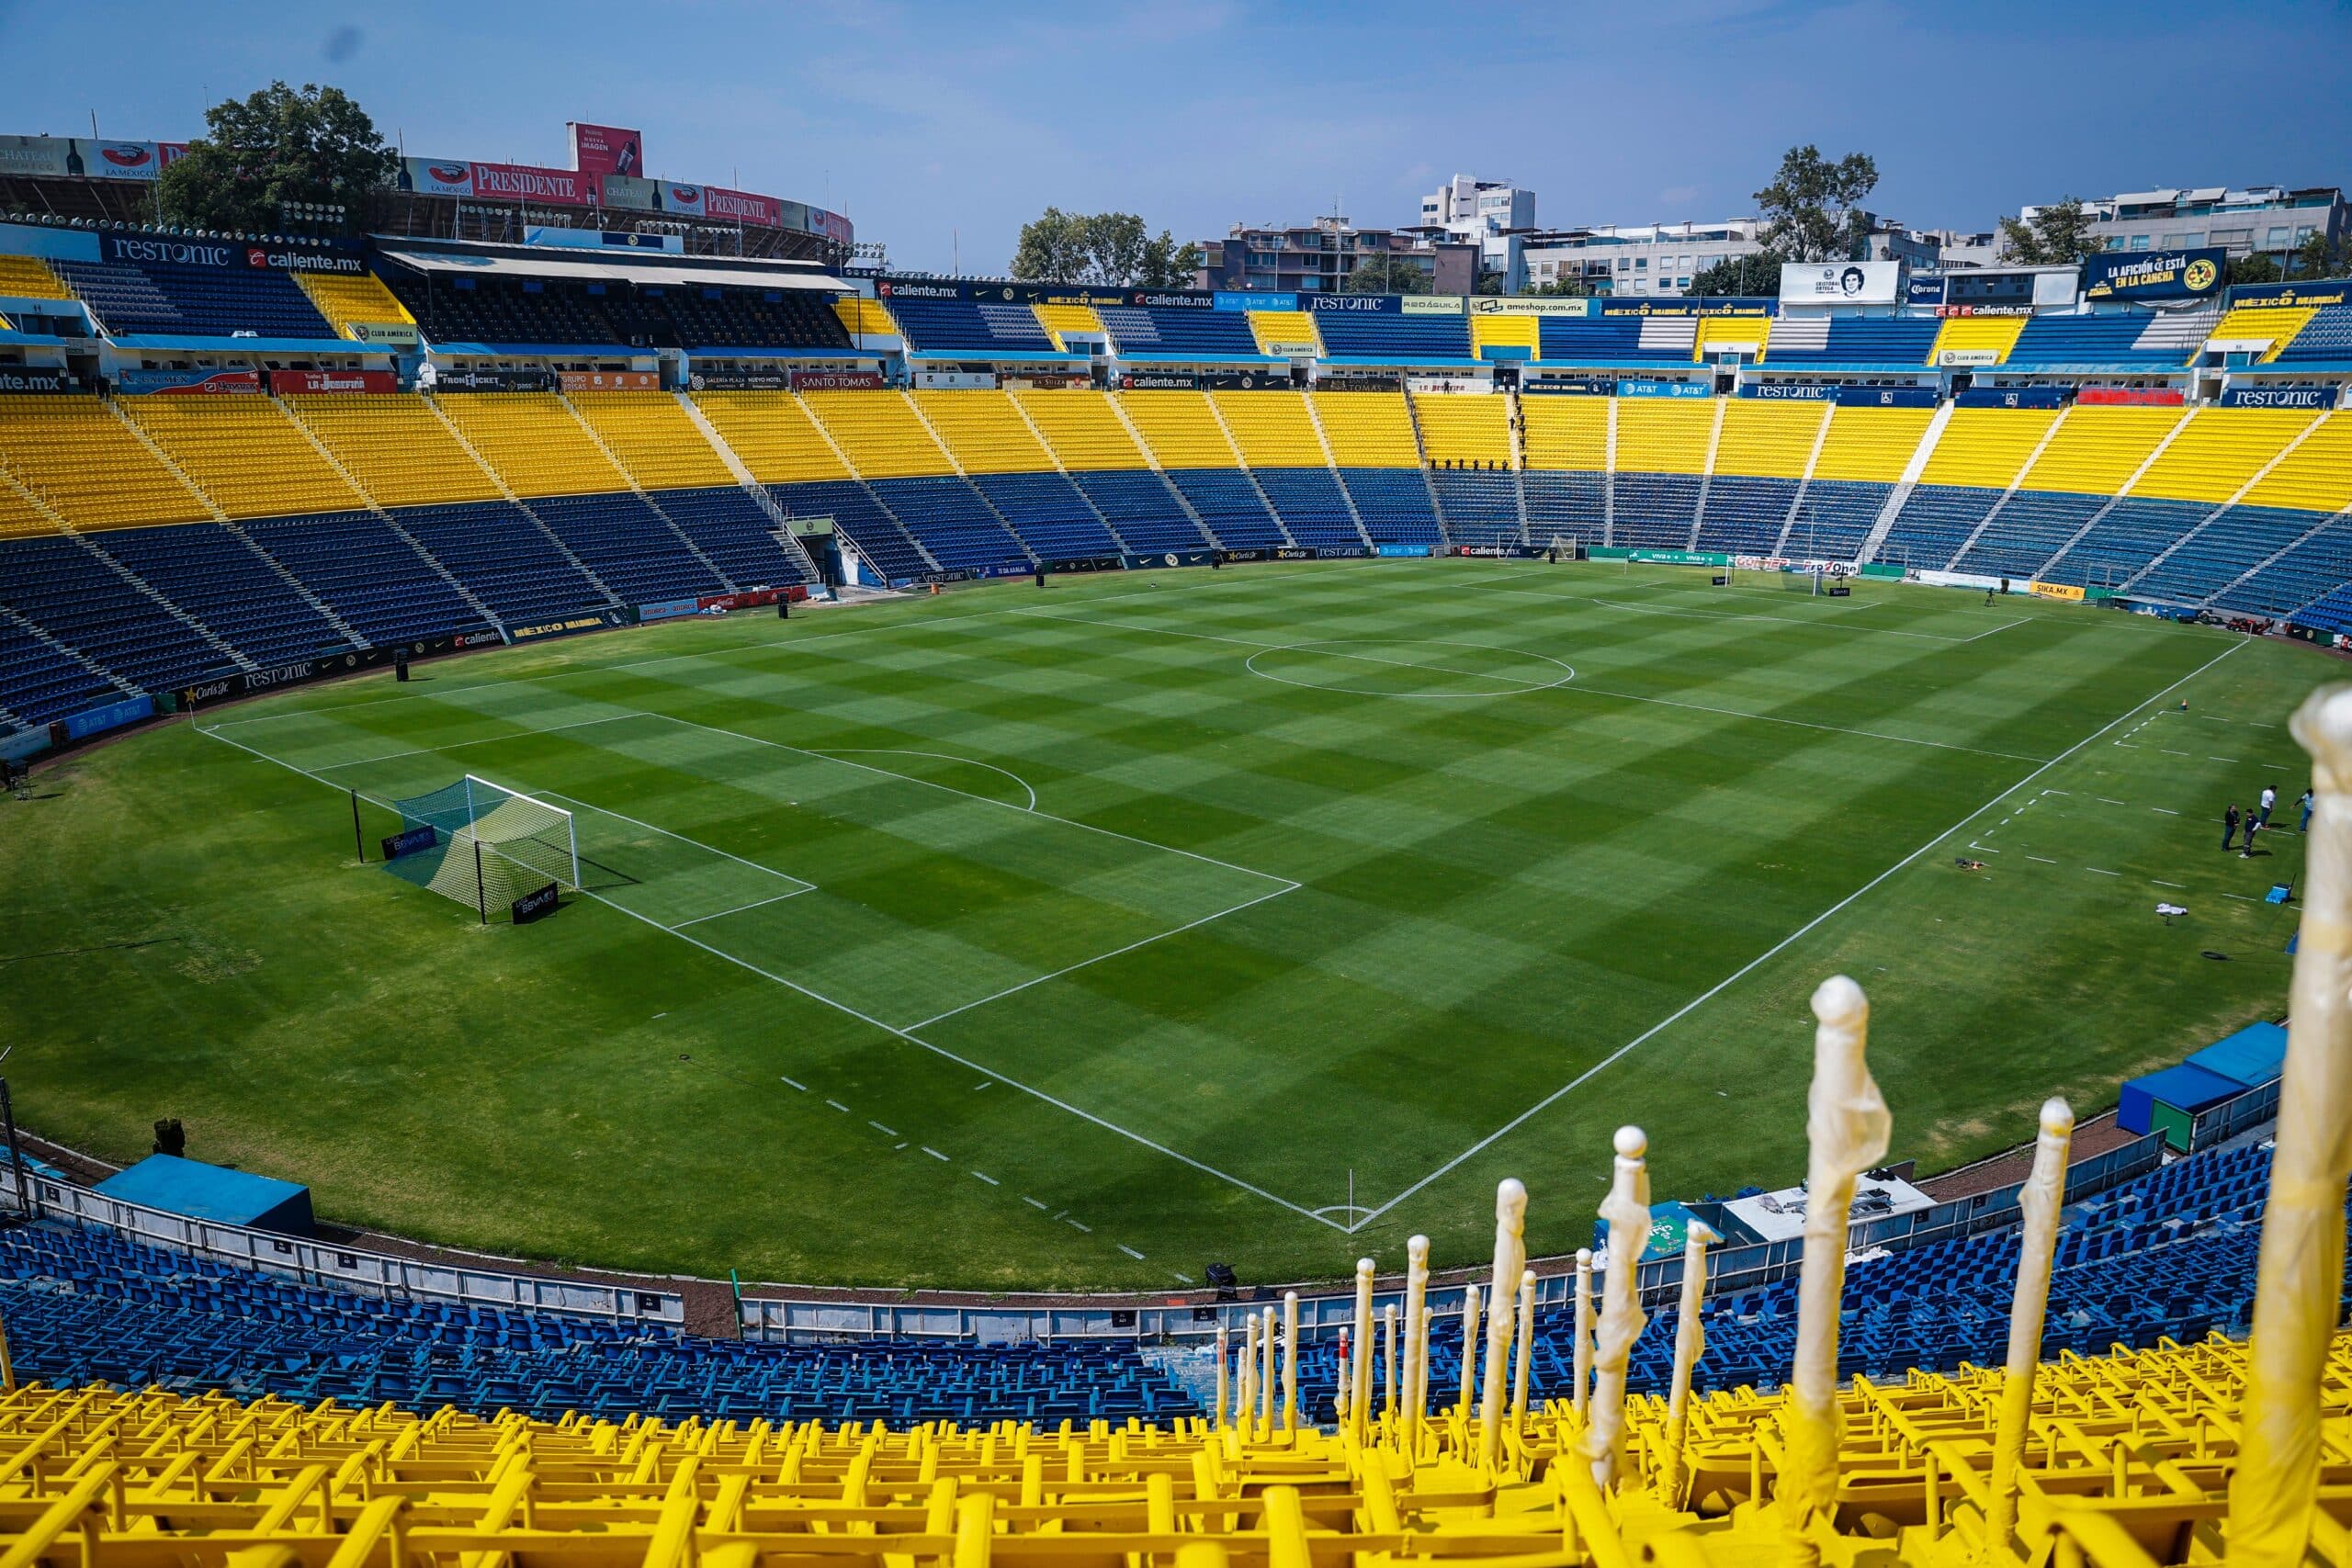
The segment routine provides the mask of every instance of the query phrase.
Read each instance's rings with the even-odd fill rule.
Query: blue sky
[[[732,3],[379,5],[113,0],[96,32],[87,8],[0,0],[0,58],[11,62],[0,132],[83,135],[179,141],[199,131],[205,104],[278,78],[340,84],[414,154],[564,164],[567,118],[640,127],[653,174],[741,187],[843,209],[904,268],[1001,269],[1021,223],[1044,207],[1133,209],[1185,239],[1223,233],[1233,221],[1302,220],[1340,204],[1360,224],[1411,221],[1420,195],[1456,170],[1533,186],[1543,223],[1702,220],[1747,213],[1783,148],[1799,141],[1875,155],[1883,178],[1871,206],[1916,226],[1984,227],[2021,201],[2179,184],[2352,184],[2352,5],[1956,0],[1620,5],[1243,5],[1235,0],[1159,0],[1149,5]]]

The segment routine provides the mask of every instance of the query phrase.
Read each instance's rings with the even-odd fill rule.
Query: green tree
[[[1421,295],[1434,292],[1433,280],[1430,273],[1407,257],[1375,251],[1360,259],[1347,278],[1343,291],[1353,293]]]
[[[2227,264],[2226,281],[2231,285],[2272,283],[2281,281],[2284,275],[2277,260],[2267,254],[2254,253],[2245,256],[2232,258]]]
[[[2324,231],[2316,231],[2304,242],[2292,259],[2292,275],[2299,278],[2322,279],[2352,276],[2352,240],[2341,239],[2332,242]]]
[[[1521,292],[1524,296],[1581,298],[1588,297],[1593,292],[1581,276],[1570,273],[1562,275],[1550,281],[1525,288]]]
[[[2098,218],[2076,197],[2069,195],[2057,203],[2041,206],[2026,220],[2006,216],[2000,220],[2003,250],[2011,260],[2026,265],[2075,265],[2102,252],[2103,244],[2094,231]]]
[[[1781,259],[1770,253],[1761,252],[1727,257],[1696,273],[1687,292],[1694,295],[1716,297],[1776,297],[1779,293]]]
[[[1476,294],[1487,296],[1500,296],[1506,292],[1506,275],[1498,271],[1480,270],[1477,275],[1474,288]]]
[[[278,80],[243,99],[227,99],[206,111],[207,134],[163,173],[157,196],[165,221],[213,230],[267,231],[284,227],[281,206],[289,203],[343,206],[354,229],[362,224],[369,194],[395,184],[399,161],[358,104],[338,88],[307,84],[298,90]]]
[[[1154,237],[1138,215],[1121,212],[1092,214],[1069,213],[1050,206],[1036,219],[1023,226],[1010,269],[1012,276],[1025,280],[1114,287],[1175,288],[1190,286],[1202,260],[1200,247],[1189,243],[1179,245],[1166,229]]]
[[[1858,255],[1868,234],[1868,217],[1858,206],[1876,186],[1879,177],[1873,159],[1863,153],[1850,153],[1833,163],[1824,158],[1813,143],[1789,149],[1772,183],[1753,195],[1766,224],[1762,242],[1780,261],[1814,262],[1849,259]]]

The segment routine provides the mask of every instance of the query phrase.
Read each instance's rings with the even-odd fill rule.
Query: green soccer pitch
[[[143,1155],[156,1117],[181,1117],[193,1156],[311,1183],[322,1218],[531,1258],[809,1283],[1172,1290],[1227,1259],[1250,1281],[1341,1276],[1363,1254],[1394,1268],[1418,1231],[1447,1265],[1485,1255],[1498,1178],[1525,1179],[1536,1253],[1586,1242],[1620,1122],[1646,1127],[1660,1200],[1800,1177],[1814,984],[1842,970],[1873,998],[1872,1064],[1895,1114],[1894,1153],[1932,1172],[2030,1138],[2043,1097],[2110,1106],[2115,1084],[2284,1007],[2292,915],[2261,899],[2302,866],[2292,802],[2307,780],[2285,719],[2337,666],[2311,649],[2090,609],[1863,581],[1849,599],[1731,587],[1675,569],[1446,560],[1104,574],[777,619],[745,615],[503,651],[217,709],[67,760],[5,810],[0,876],[15,913],[0,960],[0,1003],[18,1113],[33,1130],[118,1161]],[[367,807],[369,864],[356,865],[347,790],[382,802],[471,773],[573,812],[584,887],[536,926],[498,925],[374,863],[395,816]],[[2217,818],[2271,783],[2282,805],[2256,858],[2222,854]]]

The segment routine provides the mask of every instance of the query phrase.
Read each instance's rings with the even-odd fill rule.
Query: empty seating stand
[[[269,338],[317,341],[334,339],[337,334],[288,273],[235,265],[214,266],[169,262],[141,263],[59,260],[52,264],[111,334],[226,337],[241,333]]]
[[[105,558],[78,539],[53,536],[14,541],[6,548],[7,571],[0,572],[0,604],[107,671],[150,692],[177,690],[207,675],[235,667],[233,658],[109,568]]]
[[[808,558],[800,548],[780,538],[781,525],[741,486],[660,491],[650,497],[675,527],[741,589],[776,587],[812,581]]]
[[[268,666],[352,646],[352,641],[280,577],[266,557],[227,528],[216,524],[193,524],[169,527],[109,531],[94,542],[109,556],[120,561],[256,664]]]
[[[865,485],[855,480],[822,480],[771,486],[771,494],[788,516],[831,517],[837,531],[890,582],[913,581],[937,570],[890,513],[883,509]]]
[[[689,545],[643,497],[628,492],[612,494],[535,498],[529,504],[532,513],[591,571],[625,603],[639,604],[725,592],[729,585],[691,551]]]
[[[571,564],[530,515],[508,502],[404,508],[396,514],[401,525],[508,625],[548,619],[588,609],[610,607],[615,602]]]
[[[372,644],[380,645],[483,627],[487,621],[417,548],[378,514],[367,511],[250,521],[241,526],[249,538]]]

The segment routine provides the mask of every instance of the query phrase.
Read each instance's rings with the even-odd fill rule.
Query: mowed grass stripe
[[[1379,1176],[1433,1148],[1407,1181],[1690,997],[2030,768],[2030,763],[1566,691],[1429,704],[1284,686],[1246,673],[1250,648],[1048,625],[1032,613],[1148,622],[1261,641],[1443,638],[1546,652],[1626,690],[2032,756],[2052,755],[2211,642],[2200,634],[2060,606],[2026,606],[2024,625],[1962,644],[1876,635],[1872,626],[1973,637],[1989,624],[1943,593],[1863,586],[1855,602],[1790,599],[1794,625],[1743,625],[1484,592],[1485,565],[1421,563],[1056,581],[823,618],[667,627],[442,666],[416,697],[381,703],[383,682],[277,698],[249,715],[333,709],[348,728],[307,741],[345,761],[452,737],[579,759],[567,792],[775,864],[775,765],[646,750],[627,715],[644,710],[810,750],[868,746],[959,756],[1017,774],[1048,812],[1305,882],[1301,890],[1036,986],[925,1031],[973,1060],[1018,1060],[1069,1103],[1151,1115],[1176,1146],[1308,1206],[1374,1198]],[[2115,981],[2138,948],[2057,919],[2098,906],[2004,875],[1947,885],[1917,864],[1528,1129],[1350,1239],[1270,1204],[752,977],[635,922],[571,912],[516,943],[373,873],[347,885],[311,863],[334,853],[332,796],[208,744],[209,761],[144,737],[75,765],[89,784],[137,784],[136,749],[166,760],[179,843],[144,854],[175,902],[265,956],[268,1005],[244,982],[89,985],[123,1043],[67,1088],[35,1057],[28,1080],[71,1122],[137,1130],[159,1087],[254,1168],[322,1175],[322,1212],[410,1216],[443,1238],[805,1280],[1164,1284],[1163,1258],[1230,1257],[1251,1274],[1333,1273],[1421,1228],[1467,1258],[1498,1162],[1535,1186],[1538,1247],[1574,1246],[1589,1206],[1547,1201],[1591,1187],[1616,1120],[1652,1122],[1667,1190],[1694,1192],[1770,1174],[1787,1145],[1753,1124],[1802,1091],[1803,996],[1783,976],[1840,961],[1931,1047],[1929,1063],[1881,1030],[1882,1077],[1951,1156],[1996,1135],[1988,1111],[2117,1066],[2109,1027],[2142,1055],[2263,988],[2250,963],[2195,969],[2156,998]],[[663,1214],[581,1179],[568,1127],[612,1093],[646,1096],[646,1114],[603,1122],[662,1164]],[[1053,908],[1076,879],[919,900],[899,928],[1001,958],[997,919]],[[507,1113],[494,1123],[452,1107],[453,1155],[407,1184],[378,1178],[409,1100],[455,1094]],[[12,856],[6,869],[48,921],[150,908],[138,884],[89,887]],[[316,956],[399,955],[416,1008],[336,1007]],[[935,1160],[903,1177],[867,1116],[1011,1184],[1004,1198]],[[2253,647],[2264,681],[2228,677],[2247,711],[2285,712],[2295,651]],[[1020,788],[952,761],[868,759],[1017,804]],[[1985,908],[1968,942],[1939,948],[1931,908],[1955,885]],[[2070,1064],[2056,1075],[2021,1020],[2064,998]],[[239,1095],[213,1096],[140,1042],[183,1041]],[[347,1117],[310,1122],[272,1084],[333,1082]],[[544,1032],[564,1043],[503,1070],[480,1043]],[[1025,1190],[1152,1259],[1030,1219]],[[74,1029],[65,993],[35,988],[36,1038]],[[1724,598],[1663,572],[1640,593],[1706,608]],[[259,742],[310,722],[241,714],[230,735]],[[1960,1031],[1978,1014],[1999,1019],[2008,1055]],[[880,904],[909,876],[895,860],[866,895]],[[471,748],[435,758],[439,783],[469,766]],[[1914,934],[1893,964],[1875,939],[1897,928]],[[721,933],[767,918],[756,910],[690,929]],[[264,900],[243,866],[279,866]],[[2220,902],[2189,873],[2197,915]],[[2131,874],[2143,861],[2087,842]],[[99,789],[73,807],[107,821]],[[1589,568],[1547,580],[1589,589]]]

